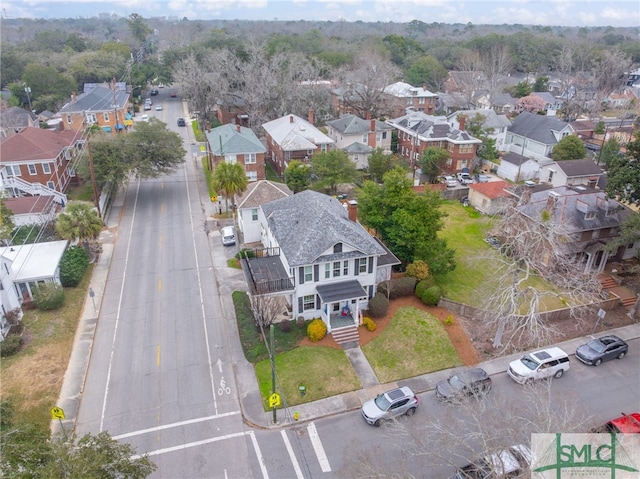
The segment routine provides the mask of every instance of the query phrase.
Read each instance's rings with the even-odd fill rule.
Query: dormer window
[[[594,211],[587,211],[585,214],[585,220],[589,220],[597,218],[596,217],[596,212]]]
[[[341,253],[342,251],[342,243],[338,243],[334,245],[333,250],[334,253]]]

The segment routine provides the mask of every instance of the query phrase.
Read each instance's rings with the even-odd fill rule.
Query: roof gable
[[[552,116],[539,115],[528,112],[522,112],[516,118],[509,129],[511,133],[536,141],[545,145],[554,145],[559,142],[554,133],[565,131],[571,133],[575,132],[569,124],[558,119]]]
[[[60,109],[60,114],[73,113],[98,112],[111,111],[115,109],[122,109],[126,107],[129,100],[129,95],[126,91],[116,90],[112,90],[103,86],[97,86],[86,93],[79,95]]]
[[[292,195],[293,193],[287,185],[283,183],[278,183],[267,180],[261,180],[250,184],[249,185],[246,191],[239,197],[238,204],[238,208],[256,208],[263,204]]]
[[[477,183],[468,185],[470,189],[477,191],[487,197],[493,199],[503,197],[510,197],[511,195],[506,191],[507,183],[508,182],[500,180],[502,181],[493,181],[482,183]]]
[[[371,120],[365,120],[353,114],[347,114],[338,119],[331,121],[328,124],[337,131],[345,135],[359,135],[371,132]],[[378,120],[373,120],[375,123],[375,131],[391,130],[390,126]]]
[[[599,176],[603,174],[603,171],[596,163],[589,159],[580,159],[576,160],[569,160],[556,162],[557,167],[565,173],[567,177],[594,176]]]
[[[266,152],[266,148],[251,129],[236,125],[226,124],[213,129],[205,134],[214,155],[221,156],[228,154],[255,153],[262,153]]]
[[[334,141],[307,121],[293,114],[290,114],[263,124],[263,127],[267,133],[283,150],[288,151],[309,150],[314,149],[320,144],[333,144]]]

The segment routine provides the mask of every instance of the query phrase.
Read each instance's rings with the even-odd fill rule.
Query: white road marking
[[[304,479],[303,475],[296,457],[293,450],[290,442],[286,433],[286,430],[281,430],[281,434],[283,438],[284,443],[291,460],[293,466],[296,473],[296,477],[299,479]]]
[[[331,468],[327,457],[320,439],[316,428],[314,422],[311,422],[307,427],[308,433],[321,468],[322,472],[331,472]]]
[[[251,432],[238,432],[240,433],[235,433],[194,442],[184,444],[180,445],[156,450],[145,453],[144,455],[151,456],[163,454],[177,451],[186,449],[216,442],[223,440],[239,437],[247,434],[251,434]],[[142,455],[135,455],[131,458],[136,459],[142,457]]]
[[[259,447],[257,440],[253,431],[248,431],[247,434],[250,434],[258,460],[262,473],[264,479],[269,479],[269,477],[264,460]]]
[[[181,426],[191,424],[217,419],[239,414],[241,411],[233,411],[233,412],[218,414],[210,416],[192,419],[145,429],[140,430],[113,436],[111,437],[116,440],[163,430]]]

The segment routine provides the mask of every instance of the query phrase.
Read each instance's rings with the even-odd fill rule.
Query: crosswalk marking
[[[322,472],[330,472],[331,468],[327,457],[320,439],[316,428],[314,422],[311,422],[307,427],[308,433],[313,446],[315,452],[321,467]]]
[[[303,475],[296,457],[293,450],[290,442],[286,433],[286,430],[281,430],[281,434],[283,438],[284,443],[291,460],[293,466],[296,473],[296,477],[299,479],[304,479]]]

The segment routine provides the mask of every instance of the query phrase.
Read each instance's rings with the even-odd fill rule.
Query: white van
[[[508,373],[512,379],[521,384],[529,383],[535,380],[553,377],[558,379],[570,368],[570,364],[568,354],[560,348],[556,347],[549,348],[525,355],[509,364]]]
[[[234,245],[236,243],[235,232],[235,228],[232,226],[228,226],[220,229],[221,235],[221,240],[223,245],[226,246]]]

